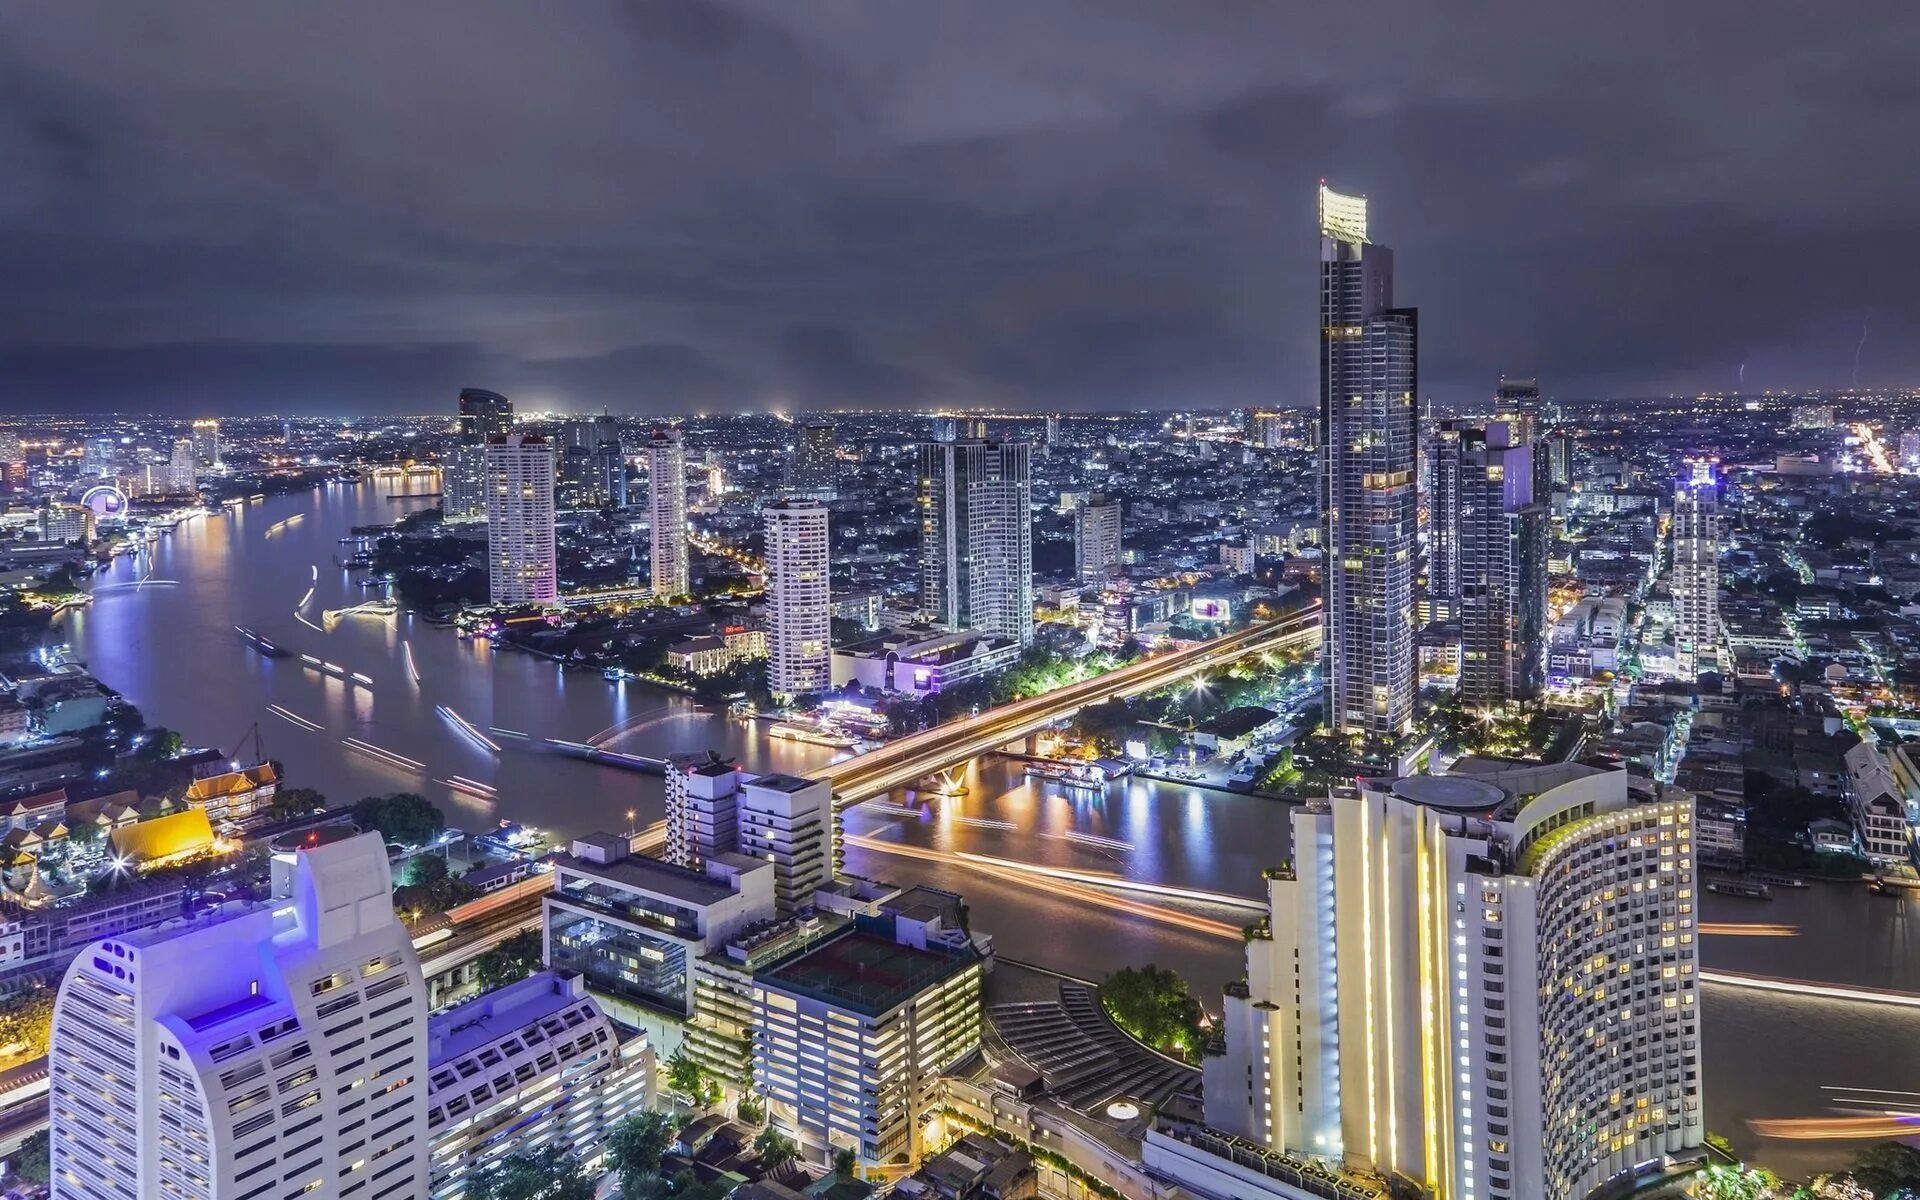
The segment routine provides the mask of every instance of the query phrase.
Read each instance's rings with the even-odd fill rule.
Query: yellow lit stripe
[[[1366,1104],[1369,1158],[1376,1164],[1380,1163],[1375,1090],[1377,1066],[1375,1052],[1375,987],[1373,953],[1372,914],[1374,900],[1372,888],[1370,825],[1371,803],[1363,791],[1360,801],[1361,820],[1362,914],[1362,942],[1364,954],[1364,995],[1366,1018]]]

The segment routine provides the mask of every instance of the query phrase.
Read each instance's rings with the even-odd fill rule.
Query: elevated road
[[[1156,655],[1043,695],[1000,706],[975,716],[902,738],[814,773],[831,780],[836,801],[842,807],[872,799],[1037,731],[1088,706],[1136,696],[1264,652],[1314,649],[1320,642],[1320,607],[1318,601],[1285,617],[1260,623],[1195,646]]]

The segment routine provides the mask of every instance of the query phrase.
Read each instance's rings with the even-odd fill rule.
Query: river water
[[[805,772],[831,759],[833,750],[767,739],[760,730],[640,683],[619,684],[522,653],[498,652],[411,617],[344,616],[325,633],[323,614],[372,598],[339,563],[351,526],[389,521],[431,499],[390,495],[385,481],[269,499],[181,525],[144,559],[123,558],[97,580],[95,604],[67,615],[69,641],[99,677],[191,743],[235,749],[257,724],[268,756],[285,761],[291,783],[318,788],[337,803],[388,790],[422,791],[469,831],[512,818],[566,835],[651,822],[663,814],[661,779],[503,744],[498,754],[475,744],[436,710],[444,704],[476,725],[579,741],[619,726],[616,748],[649,755],[716,749],[754,769]],[[948,888],[966,895],[974,928],[993,934],[1002,955],[1093,979],[1120,965],[1153,962],[1184,972],[1206,998],[1242,972],[1239,937],[1181,928],[1056,892],[1043,879],[984,874],[954,855],[977,855],[1084,872],[1111,872],[1154,885],[1259,898],[1261,870],[1288,857],[1287,807],[1272,802],[1172,784],[1127,780],[1091,797],[1023,779],[1016,764],[986,759],[968,767],[966,797],[919,806],[906,795],[847,814],[848,834],[905,852],[848,846],[848,870],[861,875]],[[1704,1002],[1709,1126],[1777,1169],[1800,1172],[1836,1162],[1848,1148],[1824,1143],[1762,1142],[1746,1132],[1748,1118],[1830,1115],[1834,1087],[1920,1090],[1920,1011],[1762,994],[1709,985]],[[1708,967],[1831,982],[1920,991],[1920,898],[1878,899],[1859,887],[1820,885],[1763,903],[1707,896],[1705,919],[1795,925],[1798,937],[1704,939]],[[260,655],[232,632],[236,623],[373,680],[369,689]],[[1255,912],[1169,896],[1140,895],[1139,900],[1237,926],[1255,919]],[[413,771],[346,748],[350,737],[422,763]],[[493,786],[498,798],[485,802],[442,782],[458,776]]]

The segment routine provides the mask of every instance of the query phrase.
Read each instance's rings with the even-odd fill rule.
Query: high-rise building
[[[1205,1125],[1282,1152],[1331,1158],[1388,1175],[1398,1172],[1437,1197],[1483,1200],[1581,1200],[1606,1180],[1701,1156],[1704,1141],[1692,798],[1686,793],[1630,783],[1626,771],[1570,764],[1495,766],[1465,774],[1370,781],[1294,813],[1291,866],[1269,874],[1269,920],[1248,944],[1246,980],[1227,990],[1223,1020],[1227,1052],[1205,1063]]]
[[[492,603],[516,605],[551,605],[557,597],[553,446],[542,437],[514,433],[492,438],[485,447],[489,564],[489,595]]]
[[[85,468],[88,472],[111,477],[116,471],[118,455],[118,445],[115,439],[109,436],[104,436],[90,439],[87,445],[85,460]]]
[[[737,804],[737,851],[748,858],[772,863],[775,869],[774,898],[780,912],[792,912],[809,904],[814,890],[832,881],[839,865],[836,818],[830,782],[775,773],[744,780]]]
[[[1920,431],[1910,430],[1901,434],[1899,440],[1899,464],[1902,470],[1912,471],[1920,468]]]
[[[314,1200],[398,1200],[428,1195],[426,993],[415,949],[392,909],[388,858],[378,836],[369,834],[301,850],[274,866],[279,895],[262,903],[229,902],[210,913],[108,938],[81,955],[67,971],[56,1002],[49,1059],[52,1180],[58,1196],[72,1200],[220,1200],[297,1195]]]
[[[1097,580],[1121,563],[1121,503],[1117,498],[1096,493],[1084,497],[1074,510],[1075,552],[1076,577],[1083,583]]]
[[[0,462],[8,465],[24,463],[26,457],[24,444],[18,433],[12,430],[0,431]]]
[[[556,451],[560,454],[559,473],[561,504],[571,508],[625,507],[628,497],[624,454],[617,422],[608,413],[593,418],[569,420],[562,427],[562,439]]]
[[[670,426],[653,429],[648,445],[649,468],[651,579],[655,598],[662,601],[691,593],[687,531],[685,461],[681,430]]]
[[[830,500],[836,497],[839,472],[836,442],[836,427],[830,423],[808,423],[801,426],[789,466],[787,492],[793,496]]]
[[[919,501],[921,513],[921,609],[933,620],[953,630],[972,629],[1009,637],[1025,647],[1033,637],[1033,609],[1030,448],[1026,443],[971,440],[926,442],[920,446]]]
[[[1362,737],[1376,747],[1394,743],[1409,731],[1413,714],[1416,654],[1413,621],[1417,520],[1417,314],[1411,309],[1394,307],[1392,251],[1368,241],[1366,199],[1334,192],[1320,187],[1321,287],[1322,544],[1325,548],[1323,670],[1326,692],[1325,721],[1335,732]]]
[[[175,441],[172,446],[167,473],[167,491],[176,494],[192,493],[197,488],[199,475],[194,444],[190,439],[182,438]]]
[[[829,513],[826,505],[815,499],[784,499],[768,505],[763,511],[765,530],[766,598],[768,614],[769,687],[777,697],[794,697],[825,692],[831,684],[831,626]]]
[[[932,440],[946,442],[973,440],[983,440],[987,438],[987,426],[984,418],[967,416],[943,416],[934,417],[931,423]]]
[[[1503,375],[1498,382],[1495,400],[1495,419],[1507,422],[1512,432],[1511,439],[1515,445],[1530,445],[1539,439],[1545,431],[1540,389],[1537,379],[1509,378]]]
[[[1061,417],[1059,413],[1050,412],[1045,415],[1043,430],[1043,445],[1049,458],[1061,443]]]
[[[461,389],[458,399],[458,424],[459,440],[464,444],[483,445],[492,438],[505,436],[513,430],[513,406],[508,398],[498,393],[484,389],[470,387]]]
[[[665,790],[665,861],[684,867],[698,867],[716,854],[735,850],[738,845],[738,792],[743,774],[736,763],[712,753],[669,756]]]
[[[1537,697],[1544,685],[1547,508],[1535,498],[1534,445],[1514,443],[1515,427],[1502,420],[1484,424],[1449,420],[1441,424],[1435,438],[1431,588],[1438,608],[1442,605],[1460,627],[1460,692],[1464,704],[1473,711],[1488,711]]]
[[[204,418],[192,421],[191,431],[197,465],[203,470],[210,470],[219,466],[221,462],[219,424],[216,419]]]
[[[1246,423],[1246,440],[1248,445],[1261,449],[1277,449],[1284,445],[1293,417],[1287,412],[1273,410],[1249,409]]]
[[[1719,604],[1719,558],[1723,541],[1719,488],[1713,463],[1702,460],[1689,460],[1689,477],[1676,489],[1672,523],[1673,565],[1671,581],[1676,630],[1677,664],[1681,675],[1690,676],[1717,664],[1720,635]]]

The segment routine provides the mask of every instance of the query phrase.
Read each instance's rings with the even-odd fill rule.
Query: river
[[[512,818],[566,835],[651,822],[663,814],[661,779],[504,745],[498,755],[476,744],[436,711],[443,704],[477,725],[578,741],[620,726],[617,748],[650,755],[715,749],[755,769],[807,773],[835,752],[785,741],[641,683],[617,684],[522,653],[500,652],[411,617],[345,616],[324,633],[323,610],[347,608],[372,596],[338,564],[351,526],[389,521],[431,499],[389,499],[387,484],[335,485],[184,523],[142,559],[122,558],[95,582],[96,602],[65,617],[74,651],[154,722],[181,730],[189,742],[235,749],[258,724],[267,755],[286,762],[290,783],[317,788],[337,802],[392,790],[423,791],[469,831]],[[1287,807],[1272,802],[1172,784],[1128,780],[1090,797],[1023,780],[1015,764],[986,759],[969,767],[965,798],[913,808],[901,797],[848,814],[848,834],[904,847],[907,854],[849,846],[847,868],[858,875],[947,887],[966,896],[975,928],[991,933],[1003,955],[1094,979],[1121,964],[1153,962],[1184,972],[1206,998],[1241,973],[1239,938],[1168,925],[1004,875],[988,876],[949,855],[983,855],[1069,870],[1114,872],[1150,884],[1253,898],[1262,895],[1261,870],[1288,857]],[[1746,1131],[1747,1118],[1827,1115],[1832,1088],[1920,1088],[1920,1013],[1878,1006],[1750,993],[1709,984],[1704,1002],[1708,1125],[1783,1172],[1834,1164],[1846,1148],[1805,1142],[1761,1142]],[[1920,990],[1920,896],[1880,900],[1853,886],[1820,885],[1763,903],[1707,896],[1704,919],[1794,925],[1794,938],[1705,937],[1708,967],[1859,985]],[[232,632],[236,623],[371,679],[369,689],[260,655]],[[1249,910],[1146,894],[1138,899],[1237,926],[1255,918]],[[345,748],[349,737],[422,763],[415,771]],[[459,776],[498,789],[490,802],[439,782]]]

